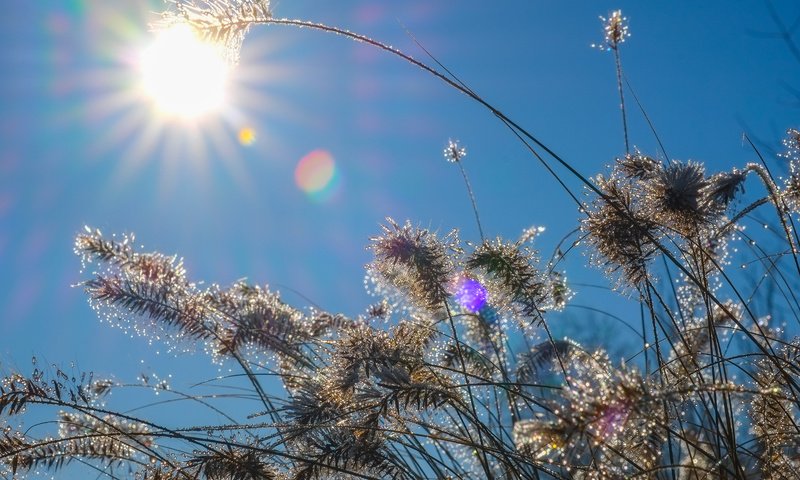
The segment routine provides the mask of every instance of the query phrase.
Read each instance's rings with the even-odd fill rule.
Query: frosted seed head
[[[461,161],[467,154],[466,149],[456,140],[449,140],[447,147],[443,150],[445,160],[451,163],[456,163]]]

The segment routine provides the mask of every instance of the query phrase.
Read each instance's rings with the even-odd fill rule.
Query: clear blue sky
[[[130,63],[148,41],[147,23],[163,3],[127,0],[44,0],[5,4],[0,27],[0,364],[27,368],[32,354],[61,365],[76,361],[82,368],[114,373],[129,381],[144,364],[174,373],[172,365],[146,349],[146,342],[100,324],[78,287],[80,263],[72,253],[72,238],[86,223],[109,233],[134,232],[147,249],[182,255],[193,279],[228,284],[241,278],[280,289],[288,301],[301,307],[306,301],[286,289],[295,289],[328,310],[357,315],[370,301],[362,285],[367,240],[387,215],[442,231],[460,226],[464,240],[478,240],[470,206],[458,171],[441,157],[448,138],[459,138],[468,149],[466,163],[487,235],[514,238],[532,223],[548,227],[541,247],[548,252],[559,238],[578,224],[576,206],[501,124],[473,102],[408,64],[370,47],[328,34],[280,26],[255,28],[244,43],[231,112],[199,135],[149,117],[142,100],[132,93],[136,79]],[[474,90],[552,147],[587,176],[595,175],[623,151],[612,55],[589,47],[603,37],[598,17],[620,7],[629,19],[632,36],[622,50],[624,69],[674,159],[705,161],[711,171],[737,166],[755,158],[741,140],[744,131],[776,148],[787,127],[797,127],[800,110],[785,84],[799,88],[800,64],[780,41],[759,34],[776,30],[764,2],[688,1],[659,2],[588,0],[483,2],[410,0],[281,1],[274,5],[275,16],[307,19],[343,27],[377,38],[427,61],[404,27]],[[294,172],[299,159],[318,148],[330,152],[337,165],[337,185],[324,200],[311,198],[295,186]],[[632,143],[655,155],[655,141],[629,99]],[[579,290],[576,302],[590,304],[599,297],[611,311],[630,311],[626,303]],[[570,264],[569,278],[597,282],[597,273],[580,267],[585,258],[578,253]],[[800,16],[800,3],[774,0],[774,9],[788,23]],[[257,139],[249,146],[238,143],[237,131],[252,127]]]

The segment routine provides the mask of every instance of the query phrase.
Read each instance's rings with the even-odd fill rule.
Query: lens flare
[[[238,134],[238,139],[241,145],[246,146],[250,146],[256,141],[256,137],[255,130],[249,127],[245,127],[240,130]]]
[[[153,44],[142,53],[140,63],[143,90],[153,101],[157,109],[167,115],[188,119],[195,118],[211,112],[221,107],[224,103],[229,70],[228,65],[218,48],[199,39],[188,25],[177,24],[159,33]]]
[[[461,307],[471,313],[478,313],[486,305],[488,293],[486,289],[479,281],[469,277],[463,276],[458,276],[451,285],[450,289],[455,300]]]
[[[295,170],[295,181],[298,187],[313,199],[318,200],[324,200],[328,199],[335,189],[337,175],[335,161],[330,153],[324,150],[319,149],[311,152],[306,155],[299,161]]]

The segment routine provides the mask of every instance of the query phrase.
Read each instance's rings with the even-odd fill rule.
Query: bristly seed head
[[[649,278],[647,264],[655,257],[657,249],[652,239],[658,236],[657,225],[634,202],[634,194],[630,184],[617,179],[598,176],[596,182],[603,196],[597,198],[589,210],[589,216],[582,221],[581,229],[587,233],[587,239],[597,252],[592,261],[605,268],[607,274],[620,273],[619,286],[637,287]]]
[[[599,17],[603,24],[604,34],[604,39],[602,44],[593,44],[592,47],[606,50],[608,49],[615,50],[630,36],[627,17],[623,17],[620,9],[612,12],[608,18],[601,16]]]
[[[637,151],[633,154],[627,154],[622,158],[616,159],[616,170],[621,172],[626,178],[642,180],[650,178],[657,174],[661,169],[661,164],[656,160]]]
[[[721,208],[728,206],[735,198],[738,194],[744,191],[744,182],[746,178],[747,172],[735,169],[730,172],[725,172],[717,174],[711,177],[704,192],[703,191],[707,203],[710,202]]]
[[[779,155],[791,161],[800,161],[800,130],[793,128],[789,128],[786,133],[786,137],[782,142],[786,149],[787,150]]]
[[[242,43],[251,24],[268,21],[272,16],[269,0],[167,0],[175,5],[175,11],[169,10],[162,12],[162,19],[154,25],[154,29],[166,29],[178,24],[188,24],[200,38],[218,46],[224,54],[228,62],[233,65],[237,64]]]
[[[800,211],[800,130],[792,128],[787,130],[787,137],[782,141],[787,150],[779,155],[789,160],[789,176],[785,179],[782,191],[782,196],[790,211]]]
[[[412,227],[408,221],[402,227],[388,217],[388,226],[382,226],[383,235],[371,238],[372,242],[369,248],[375,253],[375,260],[367,267],[380,276],[381,280],[407,294],[415,305],[434,311],[443,308],[448,297],[447,284],[451,277],[454,269],[454,263],[447,253],[460,251],[457,240],[457,232],[453,231],[441,240],[433,233],[423,229]]]
[[[459,140],[449,140],[448,145],[444,150],[444,156],[447,161],[451,163],[456,163],[461,161],[467,154],[466,149],[460,145]]]
[[[479,245],[466,261],[466,267],[485,280],[485,287],[497,307],[506,307],[520,315],[532,318],[536,321],[541,321],[543,313],[550,310],[559,310],[569,296],[567,287],[563,283],[563,277],[552,283],[550,278],[536,267],[537,257],[536,252],[519,243],[504,242],[498,239],[494,241],[486,241]]]
[[[796,212],[800,211],[800,172],[797,167],[790,168],[790,173],[783,186],[782,195],[790,211]]]
[[[709,183],[706,178],[703,165],[695,162],[673,162],[662,169],[645,184],[646,195],[645,200],[647,211],[660,223],[674,228],[680,232],[687,232],[708,221],[711,213],[708,208],[709,205],[702,201],[704,192]]]

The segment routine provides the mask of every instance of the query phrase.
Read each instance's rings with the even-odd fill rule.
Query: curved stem
[[[223,26],[245,28],[255,24],[273,24],[305,27],[341,35],[357,41],[363,42],[399,57],[425,71],[466,95],[486,108],[503,122],[521,140],[527,145],[523,136],[540,148],[577,178],[590,190],[602,198],[607,199],[609,197],[593,183],[557,154],[529,132],[470,89],[423,63],[395,48],[363,35],[323,24],[303,20],[267,18],[244,19],[227,22]],[[675,255],[654,236],[648,232],[647,237],[665,257],[679,269],[689,280],[702,289],[704,283],[677,259]],[[757,342],[749,331],[736,319],[735,323],[741,328],[743,332],[773,363],[777,362],[775,352],[770,345],[764,346]],[[728,307],[719,300],[713,292],[705,291],[713,303],[729,316],[734,316]],[[558,177],[546,161],[528,145],[533,154],[560,184],[566,188],[562,179]],[[800,390],[800,384],[792,378],[787,376],[786,380],[796,389]],[[583,206],[572,193],[566,189],[581,208]],[[745,306],[748,315],[755,321],[752,311]],[[729,278],[723,274],[724,279],[733,287]],[[738,291],[734,288],[739,298]]]

